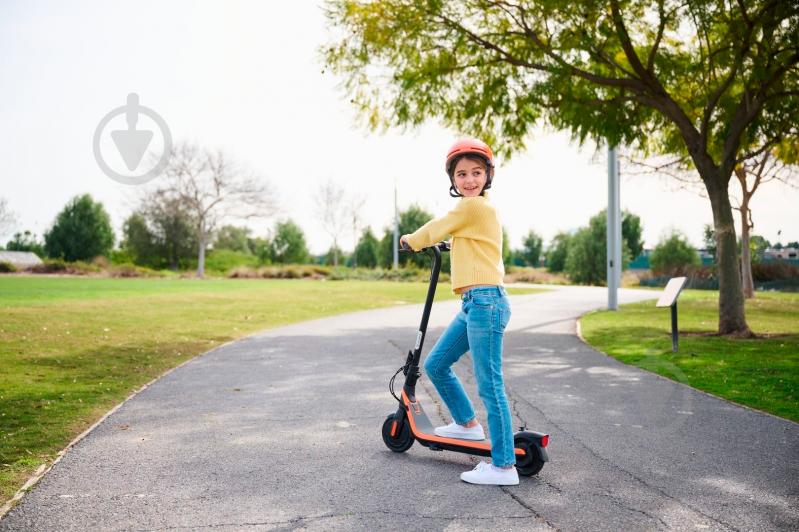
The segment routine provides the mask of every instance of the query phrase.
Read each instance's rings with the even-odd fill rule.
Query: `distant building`
[[[0,262],[6,262],[10,263],[19,269],[23,269],[42,264],[44,263],[34,252],[10,251],[0,251]]]
[[[799,248],[782,248],[781,249],[769,248],[764,251],[764,258],[767,260],[799,260]]]

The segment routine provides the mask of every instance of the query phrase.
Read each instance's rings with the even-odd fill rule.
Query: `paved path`
[[[539,475],[510,488],[480,487],[459,482],[458,474],[474,465],[474,457],[452,453],[434,453],[416,444],[405,454],[390,453],[381,442],[380,427],[386,413],[394,408],[386,383],[413,341],[421,307],[414,305],[346,315],[274,329],[225,346],[197,358],[153,384],[114,413],[71,450],[0,523],[0,530],[269,530],[392,529],[419,530],[796,530],[799,526],[799,425],[734,405],[621,363],[587,348],[574,334],[574,317],[605,302],[605,290],[570,287],[543,294],[511,297],[513,315],[506,336],[506,377],[517,423],[551,434],[550,461]],[[438,303],[433,312],[425,352],[429,350],[461,302]],[[448,421],[436,406],[427,380],[419,391],[430,415]],[[470,362],[466,356],[457,369],[476,399]],[[624,290],[622,302],[654,297],[652,292]]]

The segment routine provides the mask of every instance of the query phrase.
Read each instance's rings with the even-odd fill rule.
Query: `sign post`
[[[677,299],[687,281],[687,277],[676,277],[669,280],[660,298],[656,304],[656,307],[670,307],[671,311],[671,323],[672,345],[672,351],[676,353],[678,349],[678,326],[677,303]]]

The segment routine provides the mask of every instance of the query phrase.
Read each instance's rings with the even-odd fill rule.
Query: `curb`
[[[575,320],[576,324],[576,334],[581,341],[588,347],[593,350],[626,366],[632,367],[648,373],[666,381],[683,386],[691,390],[722,401],[734,406],[744,408],[756,413],[763,414],[784,422],[788,422],[799,426],[799,424],[793,420],[781,417],[766,411],[735,402],[725,398],[666,377],[640,367],[625,363],[591,345],[583,336],[581,330],[581,321],[584,316],[598,311],[592,310],[582,314]]]

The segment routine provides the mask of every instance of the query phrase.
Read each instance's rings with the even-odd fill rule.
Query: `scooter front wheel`
[[[401,453],[406,451],[412,446],[414,439],[411,433],[409,423],[407,422],[401,423],[396,418],[396,414],[392,413],[385,420],[382,427],[382,433],[383,441],[390,450],[397,453]]]

